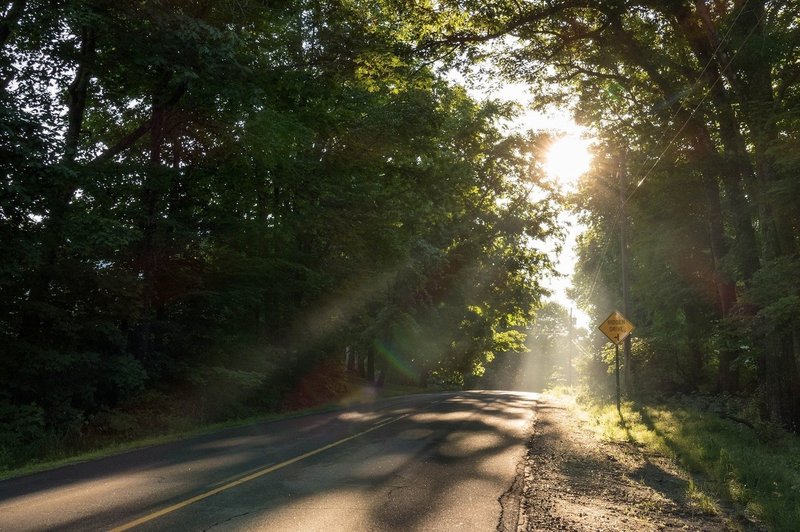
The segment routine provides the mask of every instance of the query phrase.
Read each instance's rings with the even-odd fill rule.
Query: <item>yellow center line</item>
[[[325,451],[412,415],[410,412],[384,422],[380,423],[360,432],[287,460],[258,470],[221,486],[149,514],[110,530],[110,532],[120,532],[128,530],[178,510],[227,490],[238,486]]]

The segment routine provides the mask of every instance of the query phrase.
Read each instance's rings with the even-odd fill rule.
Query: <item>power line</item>
[[[587,299],[591,300],[595,290],[600,270],[605,260],[614,230],[621,222],[621,215],[624,207],[652,173],[667,152],[684,130],[708,97],[713,89],[721,80],[724,72],[729,68],[736,57],[760,24],[766,15],[766,9],[758,19],[725,65],[720,70],[715,80],[706,90],[704,95],[681,126],[676,132],[647,171],[636,183],[633,189],[618,208],[615,216],[615,220],[607,237],[603,252],[599,261]],[[716,59],[717,54],[730,35],[735,24],[741,16],[749,1],[746,0],[732,22],[725,35],[719,42],[710,59],[693,84],[690,92],[692,92],[710,66]],[[682,104],[678,108],[669,120],[673,122],[680,112]],[[666,135],[667,127],[659,139],[659,143]]]
[[[692,94],[700,83],[703,77],[708,70],[716,61],[717,54],[721,49],[730,35],[736,23],[744,12],[749,0],[745,0],[724,36],[720,39],[706,64],[690,87],[686,94]],[[667,122],[668,124],[674,122],[683,108],[683,103],[679,102],[678,107]],[[634,188],[635,191],[638,187],[655,167],[663,156],[666,151],[665,149],[650,169],[645,177],[640,180]],[[664,128],[660,136],[656,142],[656,145],[660,144],[667,134],[668,128]],[[722,70],[711,88],[713,88],[719,80],[721,75]],[[669,147],[674,141],[677,135],[670,140],[667,146]],[[678,134],[686,127],[685,123]],[[705,95],[701,102],[705,101]]]
[[[627,203],[653,171],[672,145],[681,134],[716,86],[722,79],[724,73],[731,65],[736,57],[760,24],[768,11],[765,10],[758,19],[725,65],[720,70],[715,80],[706,90],[704,95],[681,126],[672,137],[655,161],[641,179],[639,179],[633,190],[626,198],[625,203]],[[747,1],[743,4],[742,8],[726,34],[725,39],[729,35],[736,21],[742,13],[747,4]],[[718,45],[709,63],[714,60],[714,58],[724,42],[724,37]],[[680,107],[673,117],[674,118],[680,110]],[[705,73],[705,68],[700,77]],[[699,82],[700,78],[695,83]]]

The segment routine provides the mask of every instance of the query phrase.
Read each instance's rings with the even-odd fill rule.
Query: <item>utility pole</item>
[[[623,147],[621,154],[618,173],[619,181],[620,213],[620,254],[621,276],[623,307],[623,314],[628,317],[630,316],[630,307],[627,266],[627,251],[628,245],[627,238],[628,222],[627,224],[626,205],[627,184],[626,151]],[[632,391],[631,359],[631,340],[629,334],[624,341],[623,354],[624,376],[624,388],[627,395]]]
[[[572,382],[572,360],[573,338],[573,314],[572,307],[570,307],[569,312],[568,335],[568,343],[567,347],[568,359],[567,369],[568,379],[568,385],[571,389],[573,383]]]

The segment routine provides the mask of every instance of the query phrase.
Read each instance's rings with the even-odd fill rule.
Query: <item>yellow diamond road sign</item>
[[[599,327],[600,331],[604,333],[610,340],[616,344],[620,344],[624,342],[625,338],[630,335],[634,328],[634,325],[630,322],[618,311],[614,311]]]

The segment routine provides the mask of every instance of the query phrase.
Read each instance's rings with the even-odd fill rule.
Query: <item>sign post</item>
[[[634,325],[630,322],[618,311],[614,311],[599,327],[599,330],[609,338],[609,340],[615,344],[615,364],[616,386],[616,403],[618,412],[621,412],[620,393],[620,378],[619,355],[619,345],[624,342],[634,329]]]
[[[616,406],[619,414],[621,415],[620,385],[620,373],[619,350],[619,344],[615,342],[615,367],[616,389]]]

